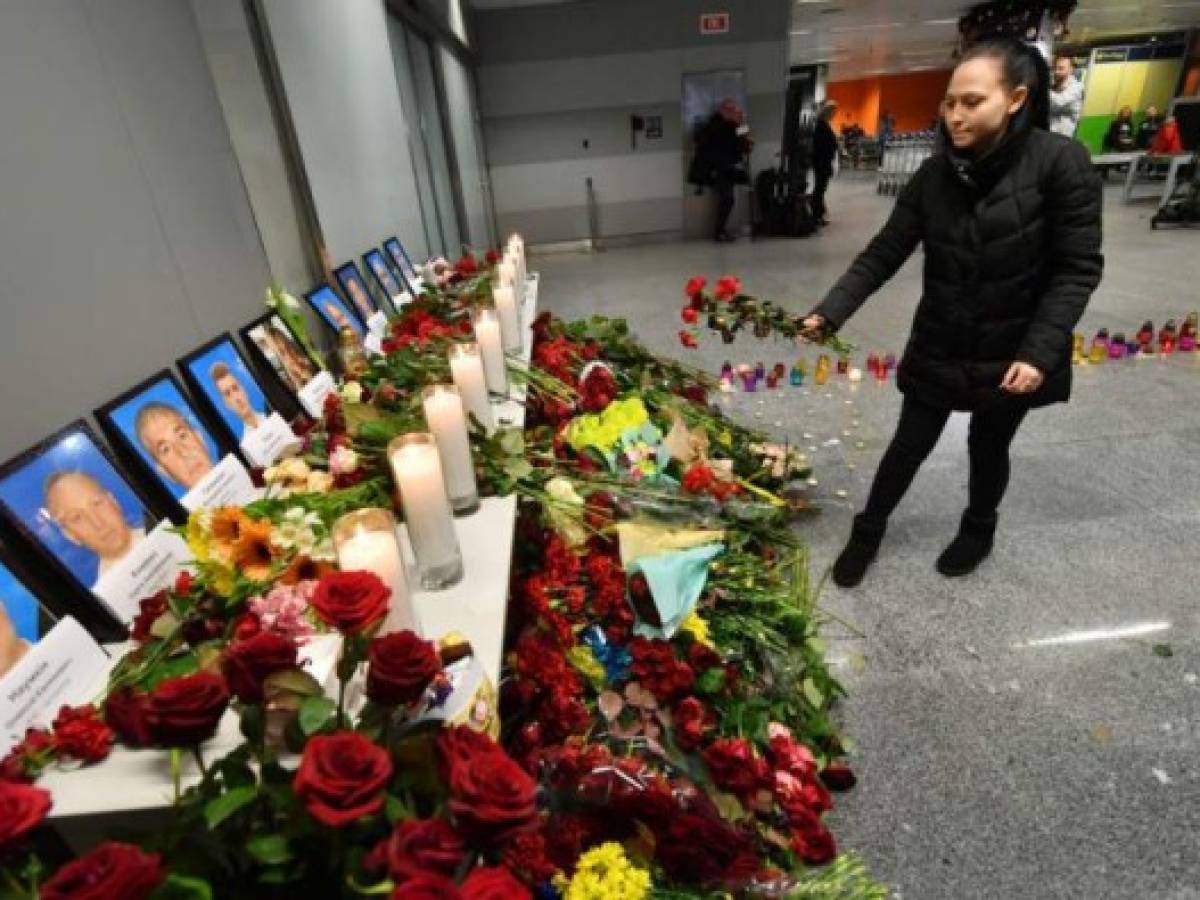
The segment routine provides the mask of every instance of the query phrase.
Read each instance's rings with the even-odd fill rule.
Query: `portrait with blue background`
[[[321,318],[336,333],[340,333],[343,323],[348,326],[361,338],[365,335],[365,328],[348,308],[331,286],[327,285],[322,285],[305,295],[308,302]]]
[[[206,351],[189,359],[185,364],[191,376],[227,426],[237,442],[241,442],[251,426],[239,416],[231,406],[222,390],[223,383],[227,388],[232,384],[227,380],[232,376],[245,394],[245,400],[253,414],[265,419],[272,412],[262,390],[231,339],[227,337]]]

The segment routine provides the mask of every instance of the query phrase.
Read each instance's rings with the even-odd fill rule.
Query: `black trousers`
[[[825,194],[832,175],[832,170],[818,170],[814,170],[814,185],[811,197],[811,210],[815,218],[819,221],[826,218],[827,208],[825,202]]]
[[[950,410],[932,406],[905,396],[896,431],[875,476],[866,506],[859,519],[867,527],[881,530],[909,488],[921,465],[935,446],[950,415]],[[1007,403],[974,412],[971,417],[968,436],[969,484],[967,516],[981,527],[994,527],[998,508],[1008,484],[1010,472],[1009,448],[1029,408],[1019,403]]]
[[[717,209],[714,236],[719,237],[725,233],[728,220],[734,206],[734,186],[736,182],[732,171],[724,172],[719,171],[715,176],[712,186],[717,199]]]

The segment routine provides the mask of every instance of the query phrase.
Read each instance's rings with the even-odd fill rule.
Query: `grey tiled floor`
[[[841,711],[861,783],[840,801],[833,822],[842,847],[859,851],[902,898],[1200,897],[1200,570],[1200,358],[1117,363],[1077,370],[1074,400],[1031,415],[1014,445],[1013,477],[994,554],[973,576],[952,582],[935,574],[933,560],[956,526],[966,489],[965,418],[957,415],[896,515],[879,560],[859,590],[828,589],[821,602],[863,632],[831,640],[831,653],[850,694]],[[819,238],[796,241],[667,244],[538,259],[545,306],[569,318],[598,312],[628,317],[643,340],[661,352],[685,355],[676,338],[682,284],[691,274],[738,274],[751,292],[805,310],[829,286],[886,215],[891,203],[859,176],[836,181],[831,189],[832,224]],[[838,383],[826,388],[727,397],[729,410],[813,451],[825,512],[804,525],[819,570],[831,564],[895,420],[900,398],[892,385]],[[1200,304],[1200,231],[1150,232],[1147,205],[1122,206],[1114,186],[1107,192],[1105,219],[1106,276],[1082,323],[1088,336],[1101,326],[1134,332],[1143,319],[1179,318]],[[900,352],[919,293],[920,254],[852,320],[845,334],[862,349]],[[688,358],[715,372],[723,362],[792,362],[797,353],[789,346],[743,338],[729,348],[710,337]],[[1137,636],[1111,637],[1097,629],[1155,628]],[[1153,653],[1155,643],[1170,645],[1169,659]]]

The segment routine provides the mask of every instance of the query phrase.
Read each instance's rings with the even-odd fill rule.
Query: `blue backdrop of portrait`
[[[147,464],[175,499],[180,499],[188,492],[188,488],[168,477],[160,470],[154,457],[139,439],[135,425],[139,411],[149,403],[160,403],[174,408],[199,436],[205,446],[214,465],[220,461],[222,455],[217,441],[201,421],[190,404],[171,380],[164,378],[154,382],[133,398],[112,409],[110,414],[114,423],[138,454]]]
[[[46,505],[45,488],[48,479],[58,473],[81,473],[90,477],[114,497],[129,528],[143,528],[147,522],[147,512],[129,484],[86,433],[72,430],[0,481],[0,499],[34,536],[45,547],[86,586],[91,587],[98,577],[99,560],[95,552],[70,540],[52,517]]]
[[[382,254],[379,250],[371,250],[364,254],[364,259],[379,281],[384,291],[391,297],[399,295],[402,291],[395,279]]]
[[[416,281],[416,273],[414,267],[399,241],[395,239],[385,241],[384,246],[398,269],[404,278],[411,286],[415,287]]]
[[[253,411],[264,418],[272,413],[260,387],[231,340],[225,339],[214,347],[189,361],[187,365],[193,377],[238,442],[243,439],[246,427],[242,420],[227,406],[213,373],[214,365],[219,369],[222,364],[241,386]]]
[[[351,313],[341,299],[329,285],[322,285],[307,295],[308,302],[321,317],[335,332],[340,332],[342,325],[329,311],[329,306],[340,312],[345,322],[362,338],[365,333],[364,326],[360,324],[356,316]]]
[[[29,590],[7,567],[0,563],[0,606],[6,611],[18,637],[35,644],[41,636],[42,617],[40,604]]]

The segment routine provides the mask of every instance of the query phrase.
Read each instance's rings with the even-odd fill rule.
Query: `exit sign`
[[[701,35],[724,34],[729,32],[730,24],[730,16],[728,12],[721,12],[719,13],[709,13],[701,15],[699,21],[699,27]]]

